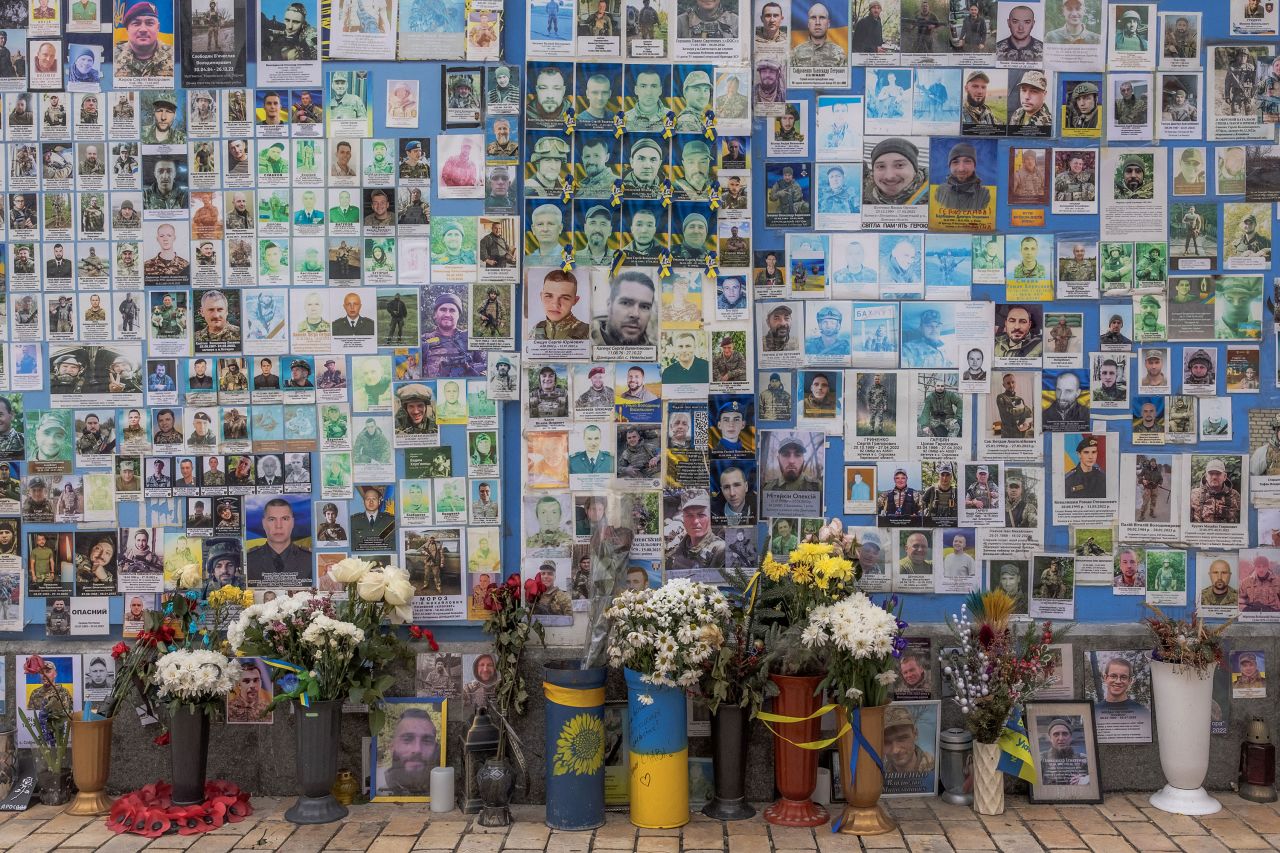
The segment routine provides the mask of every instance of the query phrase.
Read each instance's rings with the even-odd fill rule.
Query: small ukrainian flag
[[[1001,755],[996,767],[1003,773],[1021,778],[1031,783],[1037,782],[1033,756],[1020,709],[1014,708],[997,742],[1001,749]]]

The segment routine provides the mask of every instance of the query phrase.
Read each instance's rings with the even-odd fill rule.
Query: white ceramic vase
[[[1209,795],[1202,786],[1208,769],[1210,746],[1210,725],[1213,679],[1213,668],[1201,673],[1189,667],[1180,666],[1152,659],[1151,663],[1160,763],[1168,784],[1149,798],[1152,806],[1170,813],[1195,816],[1214,814],[1222,809],[1221,803]]]

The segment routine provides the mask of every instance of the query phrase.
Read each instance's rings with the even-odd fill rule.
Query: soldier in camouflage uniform
[[[538,531],[529,535],[526,542],[528,549],[556,549],[572,544],[573,536],[561,529],[563,510],[558,500],[550,495],[546,495],[537,501],[534,508],[535,517],[538,524]]]
[[[421,142],[417,140],[412,140],[405,144],[405,155],[399,164],[399,174],[401,179],[426,179],[430,177],[429,164],[423,157],[423,151]]]
[[[1009,118],[1009,127],[1024,127],[1029,126],[1052,127],[1053,119],[1050,109],[1044,102],[1049,83],[1042,71],[1032,70],[1024,73],[1018,85],[1020,106]]]
[[[436,328],[434,333],[425,336],[423,340],[425,375],[429,377],[461,377],[481,375],[468,349],[467,333],[458,329],[458,321],[462,314],[462,303],[458,296],[451,292],[443,292],[435,298],[433,313]]]
[[[1057,176],[1054,182],[1054,189],[1055,199],[1061,201],[1093,201],[1096,197],[1096,188],[1093,172],[1085,169],[1085,158],[1077,151],[1070,159],[1068,163],[1068,169]]]
[[[884,435],[885,422],[889,411],[889,396],[888,389],[884,387],[881,374],[876,374],[873,379],[873,384],[866,390],[866,403],[869,414],[869,429],[872,434],[879,435]]]
[[[791,404],[790,397],[783,388],[780,374],[776,372],[770,375],[767,388],[760,392],[760,419],[765,420],[790,420]]]
[[[1163,483],[1163,474],[1157,459],[1148,457],[1139,472],[1138,480],[1143,492],[1141,504],[1136,517],[1136,521],[1141,521],[1148,517],[1154,519],[1157,511],[1159,491]]]
[[[614,390],[603,381],[606,371],[604,367],[597,365],[591,368],[588,375],[590,386],[575,399],[575,408],[581,409],[586,408],[612,408],[614,401]]]
[[[1120,98],[1114,102],[1114,117],[1116,125],[1142,125],[1147,123],[1148,117],[1147,98],[1134,95],[1132,82],[1125,81],[1120,84]]]
[[[808,32],[807,39],[792,50],[790,63],[793,68],[835,68],[848,64],[848,58],[842,48],[828,39],[828,32],[831,22],[829,10],[823,3],[814,3],[808,9]]]
[[[775,135],[776,141],[793,141],[802,142],[804,138],[803,131],[796,126],[800,116],[798,109],[794,104],[788,104],[783,114],[779,119],[778,129]]]
[[[1250,473],[1257,476],[1273,476],[1280,475],[1280,414],[1276,414],[1271,418],[1269,425],[1272,431],[1272,435],[1270,439],[1254,451],[1250,459]]]
[[[737,15],[722,7],[720,0],[695,0],[692,10],[677,17],[677,37],[681,39],[737,39],[739,35]],[[628,128],[630,128],[630,119],[628,115]]]
[[[954,466],[950,463],[944,463],[939,468],[938,481],[924,490],[920,504],[920,508],[923,516],[938,525],[955,524],[958,517],[958,496],[954,481]]]
[[[991,126],[994,131],[995,119],[990,107],[986,103],[986,93],[990,81],[988,75],[985,71],[979,70],[971,73],[965,83],[965,94],[963,105],[962,123],[966,125],[976,125]]]
[[[1192,523],[1211,524],[1239,524],[1241,509],[1241,496],[1239,491],[1233,488],[1228,479],[1224,461],[1216,458],[1209,461],[1201,485],[1193,488],[1190,499]]]
[[[708,73],[699,69],[692,72],[685,78],[682,89],[686,105],[676,118],[674,131],[678,133],[702,133],[704,116],[710,104],[712,85]]]
[[[647,477],[656,475],[660,460],[657,450],[651,443],[645,440],[639,427],[629,426],[624,433],[624,445],[618,455],[618,476],[634,478]]]
[[[118,77],[141,78],[172,78],[174,74],[174,56],[172,47],[159,41],[160,23],[157,7],[149,0],[136,0],[127,7],[123,17],[123,25],[127,33],[127,40],[116,44],[114,55],[114,71]]]
[[[1191,398],[1184,395],[1177,395],[1172,397],[1167,421],[1170,433],[1187,433],[1192,432],[1193,411]]]
[[[1098,109],[1098,89],[1095,83],[1086,81],[1077,84],[1072,90],[1066,113],[1066,127],[1080,129],[1095,129],[1100,127],[1100,113]]]
[[[722,206],[727,210],[746,210],[749,206],[746,192],[742,185],[739,176],[730,176],[726,190],[721,197]]]
[[[400,406],[395,418],[396,433],[400,435],[419,435],[434,434],[438,432],[436,411],[430,389],[420,383],[412,383],[399,388],[395,393]]]
[[[963,416],[963,404],[960,395],[956,392],[948,389],[943,381],[935,379],[932,392],[926,395],[917,420],[920,435],[936,437],[956,437],[960,435]]]
[[[223,342],[239,343],[241,332],[238,326],[227,322],[228,312],[228,304],[226,296],[220,290],[207,290],[200,300],[200,313],[205,326],[196,332],[194,338],[196,343]]]
[[[1155,190],[1155,186],[1152,182],[1152,175],[1147,175],[1147,165],[1138,154],[1130,154],[1120,161],[1120,173],[1116,178],[1116,199],[1151,199],[1152,194]]]
[[[512,366],[511,361],[504,356],[498,360],[495,366],[495,374],[493,381],[495,389],[506,392],[514,392],[517,386],[516,379],[510,372]]]
[[[1022,397],[1016,393],[1016,381],[1013,374],[1007,372],[1002,379],[1004,391],[996,397],[996,404],[1001,423],[1001,438],[1025,438],[1032,437],[1034,432],[1033,413]]]
[[[187,205],[186,193],[176,183],[177,168],[175,159],[171,156],[165,155],[156,160],[153,166],[153,181],[144,188],[144,210],[185,209]]]
[[[717,382],[741,382],[746,381],[746,363],[745,354],[734,351],[734,343],[731,337],[725,336],[719,342],[720,352],[712,357],[713,378]]]
[[[789,165],[783,168],[781,179],[768,188],[768,199],[776,206],[778,215],[795,215],[803,212],[806,205],[803,190],[794,179],[794,168]]]
[[[538,372],[539,388],[529,393],[529,417],[540,418],[560,418],[568,416],[569,397],[566,389],[558,386],[556,372],[552,367],[544,365]]]
[[[1008,475],[1006,479],[1006,526],[1012,528],[1030,528],[1036,526],[1038,515],[1038,508],[1036,496],[1025,491],[1023,478],[1018,475]]]
[[[700,489],[687,492],[681,504],[681,513],[684,531],[678,542],[669,553],[669,564],[672,569],[683,570],[694,569],[723,568],[725,564],[726,543],[711,529],[710,501],[706,491]]]

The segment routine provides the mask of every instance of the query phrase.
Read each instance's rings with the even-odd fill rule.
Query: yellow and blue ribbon
[[[659,257],[659,273],[660,279],[671,276],[671,269],[672,259],[669,250],[663,249]]]
[[[673,110],[668,110],[663,119],[664,130],[662,135],[664,139],[671,139],[674,128],[675,118],[675,114]]]
[[[670,207],[672,200],[673,190],[671,182],[669,179],[664,179],[663,182],[661,192],[662,206],[664,209]]]
[[[721,204],[720,186],[718,182],[713,180],[708,187],[708,198],[709,206],[711,211],[717,211]]]
[[[571,105],[567,105],[564,112],[565,133],[570,136],[575,132],[576,126],[576,109]]]
[[[713,142],[717,136],[715,112],[709,108],[704,111],[703,122],[704,129],[703,133],[706,139]]]
[[[282,670],[293,677],[293,686],[289,687],[286,682],[288,676],[281,679],[280,687],[285,688],[285,692],[296,697],[305,708],[309,708],[311,703],[311,696],[313,692],[318,694],[318,684],[308,671],[296,665],[282,660],[264,658],[262,659],[269,667]]]
[[[1020,709],[1014,707],[997,741],[1001,751],[997,767],[1003,773],[1020,778],[1034,784],[1036,780],[1034,758]]]
[[[624,185],[621,178],[617,178],[614,182],[611,191],[610,206],[617,207],[620,205],[624,191]]]
[[[625,128],[625,114],[620,110],[615,113],[613,121],[615,138],[621,138],[622,135]]]
[[[616,275],[621,267],[625,262],[628,254],[623,250],[619,250],[615,255],[614,261],[612,267],[611,272]]]
[[[848,786],[845,790],[852,791],[856,789],[857,767],[859,753],[865,750],[872,761],[883,775],[884,769],[883,762],[881,758],[861,731],[861,706],[853,709],[850,727],[853,735],[853,744],[850,753],[849,779]],[[839,832],[843,816],[832,823],[832,833]]]
[[[704,260],[707,277],[713,281],[715,281],[718,275],[718,254],[713,251],[706,254]]]
[[[566,245],[562,247],[562,259],[561,270],[566,273],[573,270],[575,263],[575,258],[573,250],[570,246]]]
[[[571,179],[561,177],[560,181],[561,197],[562,203],[568,204],[572,199],[575,193],[575,188],[576,182]]]

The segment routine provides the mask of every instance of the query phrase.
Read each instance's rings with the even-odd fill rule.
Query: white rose
[[[398,578],[393,578],[386,585],[384,599],[387,604],[396,607],[410,604],[414,593],[414,585],[406,579]]]
[[[340,561],[329,570],[329,577],[336,582],[345,585],[351,583],[359,582],[369,571],[372,564],[358,558],[349,557]]]
[[[366,602],[378,602],[384,599],[388,581],[387,577],[382,571],[369,571],[358,583],[357,590],[359,597]]]

